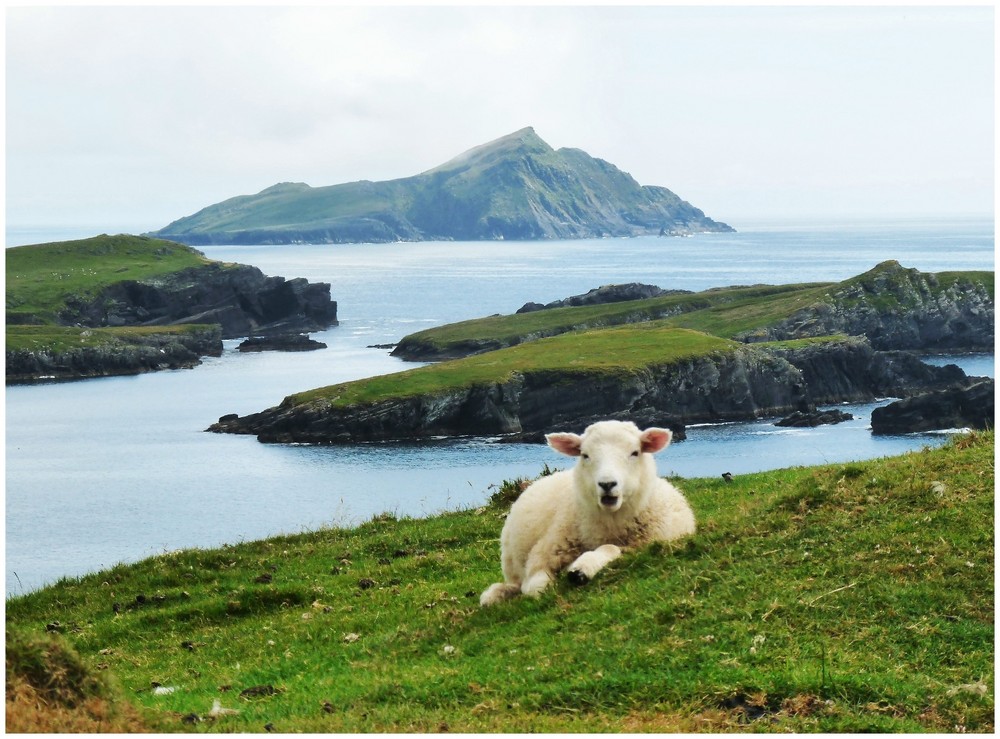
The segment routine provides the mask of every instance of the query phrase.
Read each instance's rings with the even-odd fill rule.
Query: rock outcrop
[[[774,423],[778,427],[810,428],[822,425],[831,425],[853,420],[853,414],[836,409],[827,409],[808,412],[797,411]]]
[[[971,428],[981,430],[992,428],[995,422],[995,382],[991,379],[983,379],[967,387],[939,390],[900,400],[874,410],[872,414],[872,431],[876,434],[888,435],[947,429]]]
[[[661,425],[750,419],[816,409],[806,374],[789,359],[749,345],[638,371],[620,373],[559,371],[518,372],[505,382],[467,387],[444,393],[397,398],[364,405],[338,407],[326,400],[300,403],[289,397],[280,406],[243,417],[228,416],[208,429],[215,432],[254,434],[262,442],[340,443],[462,435],[535,437],[546,431],[582,429],[590,420],[608,417],[635,420],[644,426],[654,419]],[[848,342],[841,348],[827,347],[830,352],[841,351],[842,359],[831,364],[830,374],[845,374],[835,382],[829,377],[820,394],[826,403],[832,387],[841,387],[845,396],[832,401],[872,398],[877,394],[871,386],[871,355]],[[880,381],[899,389],[923,390],[951,371],[935,367],[912,375],[909,365],[901,363],[882,367],[887,374]]]
[[[605,285],[591,290],[584,294],[578,295],[544,304],[529,302],[523,305],[516,313],[525,313],[548,309],[573,306],[593,305],[622,302],[645,299],[671,294],[690,294],[691,291],[681,290],[665,290],[657,286],[638,283]]]
[[[977,278],[985,273],[926,273],[902,267],[897,261],[886,261],[868,272],[838,284],[823,298],[770,326],[746,332],[733,338],[750,342],[783,340],[841,334],[866,336],[875,349],[939,351],[992,351],[995,337],[993,296],[986,280]]]
[[[284,352],[311,351],[327,348],[327,344],[312,339],[306,334],[282,334],[271,336],[259,336],[251,337],[243,341],[237,348],[239,352],[279,351]]]
[[[188,323],[220,325],[223,339],[274,333],[307,332],[322,330],[337,323],[337,303],[330,298],[330,285],[326,283],[310,283],[303,278],[290,279],[266,276],[258,268],[245,265],[228,265],[215,262],[159,277],[139,281],[127,280],[108,285],[94,298],[70,297],[59,317],[62,324],[95,327],[176,325]]]
[[[776,355],[785,359],[802,372],[803,381],[808,388],[810,401],[817,405],[845,402],[868,402],[887,397],[907,397],[916,393],[962,385],[968,381],[965,374],[957,365],[933,366],[925,363],[915,354],[899,351],[876,351],[868,340],[862,337],[847,337],[838,340],[820,341],[796,348],[775,348],[770,350]]]

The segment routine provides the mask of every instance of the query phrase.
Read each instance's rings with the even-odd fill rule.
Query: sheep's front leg
[[[525,595],[535,597],[539,596],[549,585],[553,579],[550,573],[545,570],[541,570],[534,573],[525,580],[521,587],[521,592]]]
[[[591,551],[584,552],[569,567],[567,573],[569,580],[575,584],[584,584],[589,582],[601,569],[622,555],[622,548],[612,544],[605,544]]]

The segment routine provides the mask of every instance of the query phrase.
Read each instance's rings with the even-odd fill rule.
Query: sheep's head
[[[632,422],[604,421],[589,426],[582,436],[571,433],[548,434],[546,438],[550,446],[561,453],[579,458],[574,471],[577,480],[578,492],[587,500],[592,500],[600,509],[610,512],[618,511],[628,500],[643,494],[643,485],[650,475],[655,475],[655,464],[651,455],[665,448],[670,442],[672,434],[669,430],[654,427],[641,431]]]

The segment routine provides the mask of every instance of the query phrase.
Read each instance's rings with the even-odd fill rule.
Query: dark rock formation
[[[828,409],[809,412],[797,411],[774,423],[780,427],[815,427],[821,425],[828,425],[837,424],[854,418],[853,414],[835,409]]]
[[[310,351],[327,348],[327,344],[312,339],[306,334],[283,334],[281,335],[250,337],[244,341],[237,347],[239,352],[285,351]]]
[[[656,286],[637,283],[607,285],[593,289],[584,294],[573,296],[543,305],[535,302],[528,302],[515,312],[526,313],[539,310],[573,306],[603,304],[621,302],[651,298],[669,294],[688,294],[692,291],[678,290],[664,290]]]
[[[60,316],[62,324],[94,327],[135,325],[150,326],[192,323],[202,324],[219,323],[224,338],[275,333],[304,332],[321,330],[337,323],[337,303],[330,299],[330,285],[326,283],[310,283],[303,278],[286,280],[282,277],[268,277],[255,267],[243,265],[226,265],[215,262],[203,266],[186,269],[162,278],[114,283],[103,290],[94,298],[70,298]]]
[[[995,419],[995,392],[993,379],[983,379],[967,387],[946,389],[918,395],[875,409],[872,414],[872,431],[876,434],[900,434],[945,429],[973,428],[981,430],[994,427]]]
[[[848,337],[841,340],[818,342],[797,348],[773,349],[773,353],[785,359],[801,371],[804,383],[808,388],[810,402],[817,405],[845,402],[869,402],[886,397],[906,397],[915,393],[968,383],[965,373],[955,365],[939,367],[923,363],[917,355],[906,352],[877,352],[864,337]]]
[[[897,261],[886,261],[867,273],[838,284],[824,299],[797,311],[786,319],[768,327],[747,332],[734,338],[749,342],[783,340],[839,334],[866,336],[875,349],[927,350],[991,350],[994,346],[994,301],[986,279],[977,278],[985,273],[926,273],[902,267]]]
[[[58,352],[15,350],[8,349],[6,353],[6,384],[21,384],[40,381],[77,379],[106,376],[129,375],[158,370],[190,368],[199,364],[202,356],[220,356],[223,348],[221,333],[216,325],[177,333],[166,333],[124,337],[120,340],[96,347],[80,347]]]

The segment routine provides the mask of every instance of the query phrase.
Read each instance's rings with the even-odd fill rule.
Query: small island
[[[149,235],[193,245],[217,244],[374,243],[440,240],[468,241],[566,239],[635,236],[641,235],[672,236],[734,231],[732,227],[712,219],[665,187],[644,186],[614,165],[575,148],[552,148],[528,127],[472,149],[435,168],[413,176],[389,181],[361,181],[314,188],[304,183],[278,183],[256,194],[234,197],[177,220]]]

